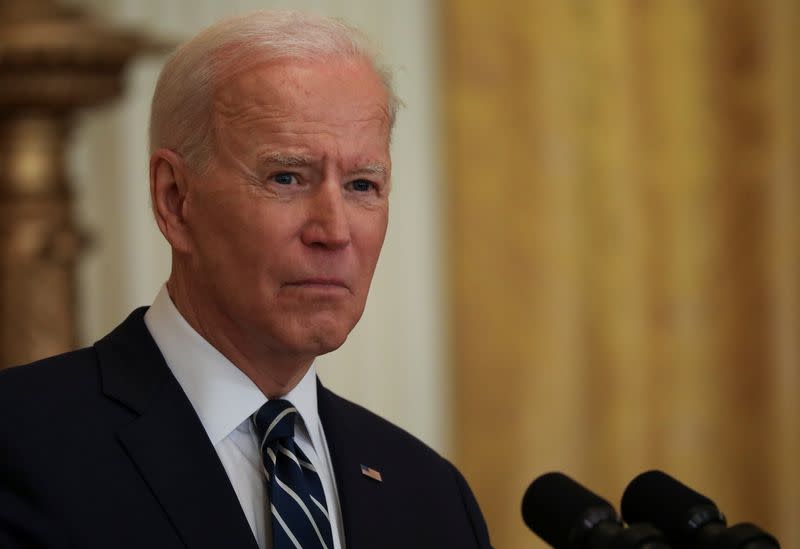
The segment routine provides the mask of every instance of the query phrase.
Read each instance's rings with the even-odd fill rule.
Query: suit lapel
[[[118,437],[133,463],[168,516],[188,549],[228,547],[257,549],[257,545],[226,473],[200,421],[178,383],[169,370],[143,322],[144,309],[139,309],[111,334],[96,344],[101,366],[102,387],[106,395],[130,408],[138,414],[138,418],[119,432]]]
[[[345,544],[348,549],[370,549],[381,546],[381,532],[389,505],[387,491],[383,484],[363,474],[361,470],[361,464],[379,471],[384,471],[384,458],[379,454],[378,445],[368,444],[363,435],[349,418],[343,401],[318,383],[318,399],[319,411],[330,453],[335,475],[344,528]]]

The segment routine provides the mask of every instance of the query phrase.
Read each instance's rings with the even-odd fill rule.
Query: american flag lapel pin
[[[365,465],[361,464],[360,466],[362,474],[367,477],[379,482],[382,482],[382,476],[379,471]]]

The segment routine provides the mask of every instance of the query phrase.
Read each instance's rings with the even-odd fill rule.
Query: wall
[[[800,5],[794,0],[653,0],[649,1],[515,0],[493,4],[478,0],[443,1],[445,148],[448,165],[448,244],[454,374],[456,456],[485,511],[496,547],[540,547],[520,521],[519,500],[531,479],[549,470],[562,470],[617,505],[627,482],[644,469],[662,468],[715,499],[732,523],[750,520],[777,534],[784,547],[800,547],[800,404],[800,163],[799,58]]]

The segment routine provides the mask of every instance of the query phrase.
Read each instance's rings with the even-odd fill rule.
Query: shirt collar
[[[175,307],[164,284],[144,318],[145,324],[160,350],[168,366],[186,394],[214,446],[219,443],[244,422],[268,400],[253,381],[192,328]],[[296,407],[309,433],[315,433],[319,422],[317,402],[316,370],[313,364],[298,384],[284,397]]]

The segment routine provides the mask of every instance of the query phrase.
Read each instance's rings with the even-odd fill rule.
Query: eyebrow
[[[354,171],[360,173],[364,173],[374,175],[378,175],[382,176],[387,174],[387,169],[385,165],[381,163],[373,163],[360,167]]]
[[[313,164],[311,157],[303,155],[296,155],[274,152],[264,157],[262,164],[277,165],[284,167],[307,167]],[[384,176],[388,173],[387,167],[382,162],[375,162],[356,168],[353,172],[373,175]]]
[[[268,155],[264,158],[263,163],[270,164],[275,164],[286,167],[304,167],[309,166],[313,163],[310,157],[302,155],[289,155],[277,152]]]

